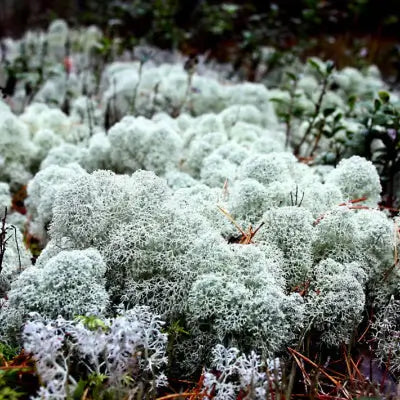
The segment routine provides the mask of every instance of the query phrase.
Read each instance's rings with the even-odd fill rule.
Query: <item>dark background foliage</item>
[[[29,28],[46,27],[49,21],[58,17],[66,18],[72,26],[98,24],[110,35],[122,35],[133,44],[143,38],[148,42],[164,48],[178,48],[187,53],[209,51],[221,61],[232,61],[232,54],[249,54],[260,45],[272,45],[283,50],[300,48],[301,54],[318,54],[323,57],[334,59],[338,66],[357,64],[359,58],[368,63],[377,63],[385,73],[395,74],[399,64],[400,0],[277,0],[273,1],[257,0],[246,1],[232,0],[228,2],[207,0],[14,0],[0,0],[0,36],[19,36]]]
[[[164,7],[168,8],[177,26],[186,29],[190,29],[196,24],[199,12],[206,5],[220,7],[224,4],[235,4],[240,6],[243,16],[248,16],[273,12],[277,15],[280,23],[287,25],[296,33],[300,32],[319,33],[323,27],[324,33],[341,33],[349,31],[360,34],[382,33],[386,35],[397,35],[400,27],[400,2],[396,0],[281,0],[254,0],[246,1],[232,0],[228,2],[209,0],[123,0],[117,1],[97,0],[1,0],[1,35],[19,34],[26,30],[27,26],[39,26],[56,15],[67,19],[72,23],[89,24],[95,23],[105,25],[110,13],[117,10],[125,10],[128,18],[136,21],[142,17],[141,23],[141,29],[150,28],[151,14],[156,14],[157,10]],[[136,31],[138,27],[131,26],[132,30]]]

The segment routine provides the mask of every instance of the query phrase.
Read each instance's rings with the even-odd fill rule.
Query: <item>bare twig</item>
[[[290,194],[291,202],[291,206],[296,206],[301,207],[302,201],[303,203],[305,193],[303,190],[302,195],[300,202],[299,200],[298,202],[299,197],[298,185],[296,185],[295,198],[294,200],[293,198],[293,194],[291,190]]]
[[[302,359],[318,370],[319,370],[322,375],[323,375],[333,383],[337,389],[341,391],[345,397],[349,399],[351,398],[349,394],[342,384],[332,376],[325,371],[325,369],[314,362],[294,349],[290,348],[288,348],[289,352],[294,356],[294,355]]]
[[[246,236],[246,234],[236,222],[230,214],[225,210],[221,207],[217,205],[218,209],[230,220],[243,236]]]
[[[295,79],[292,89],[290,93],[291,96],[289,106],[286,124],[286,132],[285,149],[289,149],[288,148],[290,144],[291,134],[292,116],[295,103],[295,96],[297,88],[298,83],[298,79]]]
[[[6,222],[7,216],[7,207],[5,207],[5,210],[3,218],[1,220],[0,239],[0,272],[1,274],[4,256],[6,248],[6,243],[8,239],[6,238],[7,234]]]
[[[248,231],[249,232],[245,232],[237,223],[234,219],[229,213],[229,212],[225,210],[221,207],[217,205],[218,209],[230,220],[239,231],[242,235],[237,238],[233,238],[235,239],[230,243],[249,244],[253,243],[252,240],[255,235],[258,231],[265,223],[263,221],[254,231],[252,225],[249,226]]]
[[[311,120],[302,138],[299,143],[296,147],[294,151],[294,155],[299,155],[301,146],[303,145],[307,138],[313,128],[319,114],[322,104],[323,99],[326,93],[328,86],[329,79],[330,75],[329,74],[324,77],[324,79],[322,85],[322,89],[319,97],[317,102],[315,106],[315,110]]]
[[[11,229],[13,229],[14,233],[14,237],[17,251],[19,264],[19,272],[23,271],[22,270],[22,268],[21,259],[19,246],[17,238],[17,228],[13,225],[11,225]]]
[[[89,130],[90,137],[93,136],[94,129],[93,128],[92,110],[92,109],[89,98],[86,98],[86,104],[88,120]]]

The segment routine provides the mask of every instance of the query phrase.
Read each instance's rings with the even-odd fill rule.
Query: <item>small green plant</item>
[[[335,67],[334,63],[332,61],[328,61],[322,65],[312,59],[309,59],[308,62],[310,66],[315,72],[320,79],[321,88],[319,96],[317,101],[314,106],[315,106],[314,112],[308,122],[308,125],[301,139],[294,149],[294,155],[300,155],[302,146],[313,132],[313,131],[317,126],[317,132],[315,136],[314,148],[318,143],[322,135],[323,131],[321,128],[324,124],[324,120],[319,118],[321,110],[323,112],[323,116],[325,117],[331,114],[333,111],[329,109],[323,109],[323,101],[329,87],[330,80]]]
[[[342,123],[343,117],[343,113],[334,109],[336,108],[325,108],[321,115],[315,123],[314,128],[314,139],[308,154],[308,157],[313,158],[318,148],[321,138],[326,138],[330,140],[329,148],[330,152],[325,157],[324,161],[328,164],[332,164],[336,165],[340,160],[344,150],[342,145],[345,141],[345,138],[335,135],[340,131],[346,131],[346,127]]]
[[[167,334],[168,336],[167,353],[169,360],[170,365],[173,357],[174,350],[174,346],[179,338],[182,336],[189,336],[190,332],[187,331],[182,324],[183,323],[179,320],[172,322],[168,327],[162,330],[162,332]]]
[[[299,79],[298,74],[290,71],[286,71],[287,83],[287,88],[285,85],[284,88],[288,89],[289,95],[289,102],[278,98],[273,98],[270,100],[279,104],[277,111],[278,116],[283,120],[286,125],[286,135],[285,148],[288,149],[291,141],[292,126],[293,118],[301,118],[303,114],[303,110],[297,106],[297,99],[301,96],[297,91],[297,87]]]
[[[106,331],[110,328],[104,323],[104,321],[96,316],[92,315],[84,316],[79,316],[75,317],[75,321],[80,322],[88,329],[92,331],[98,330],[99,329],[105,331]]]
[[[0,343],[0,400],[15,400],[23,398],[27,398],[27,394],[32,394],[38,387],[38,381],[35,375],[35,370],[33,361],[30,356],[22,352],[18,354],[17,350],[3,343]]]
[[[89,396],[94,399],[104,399],[104,400],[113,398],[107,391],[106,384],[108,376],[104,374],[93,372],[85,379],[81,378],[78,382],[76,387],[70,399],[71,400],[80,400]]]
[[[0,363],[5,361],[9,361],[15,357],[18,353],[18,349],[14,347],[10,346],[5,343],[0,342]]]
[[[364,141],[364,152],[360,154],[373,161],[379,171],[383,188],[385,206],[394,208],[400,199],[396,199],[396,177],[400,170],[400,108],[391,101],[389,92],[384,91],[380,91],[372,104],[367,105],[366,111],[362,117],[361,121],[364,127],[362,134]],[[378,148],[374,145],[378,143],[382,144]]]
[[[7,378],[7,374],[6,374],[1,371],[0,372],[0,399],[5,400],[17,400],[26,395],[25,393],[14,390],[10,385]]]

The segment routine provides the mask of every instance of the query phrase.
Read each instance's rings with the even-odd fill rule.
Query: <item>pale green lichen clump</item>
[[[121,302],[129,306],[146,305],[169,321],[183,319],[192,333],[189,337],[182,336],[173,350],[175,357],[186,360],[179,366],[185,374],[209,359],[208,353],[215,345],[226,341],[246,351],[254,349],[270,357],[280,353],[285,347],[294,343],[304,328],[320,332],[319,340],[330,347],[351,340],[352,331],[360,324],[367,303],[373,303],[375,295],[382,302],[398,289],[380,289],[368,299],[366,289],[374,286],[393,259],[393,223],[381,212],[371,209],[353,209],[347,201],[355,196],[372,194],[371,204],[378,189],[375,170],[368,164],[363,176],[363,193],[356,188],[360,173],[357,163],[343,163],[327,175],[325,184],[311,168],[300,164],[289,153],[273,153],[252,157],[235,145],[243,153],[230,162],[233,182],[225,188],[212,188],[198,181],[190,168],[187,173],[172,170],[167,175],[167,181],[148,171],[137,171],[132,175],[118,175],[110,171],[95,171],[91,175],[75,164],[63,166],[51,165],[41,170],[29,184],[27,205],[32,216],[31,227],[50,227],[48,247],[39,258],[38,267],[28,266],[11,286],[1,317],[4,322],[3,337],[9,339],[30,312],[37,312],[50,319],[60,314],[67,318],[86,313],[105,315]],[[226,216],[216,206],[226,207],[245,232],[251,224],[254,229],[263,223],[253,240],[253,245],[229,244],[229,237],[239,233]],[[280,187],[276,200],[268,196],[275,187]],[[138,160],[128,168],[134,170],[145,163]],[[301,296],[301,289],[308,281],[310,290]],[[124,159],[111,154],[111,164]],[[149,121],[149,137],[155,132],[153,123]],[[355,183],[343,184],[346,175]],[[140,129],[146,130],[147,122],[143,119]],[[109,147],[116,148],[111,135]],[[118,130],[122,140],[124,130]],[[316,194],[312,200],[308,191]]]

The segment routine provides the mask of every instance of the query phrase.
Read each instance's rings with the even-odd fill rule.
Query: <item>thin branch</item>
[[[17,228],[13,225],[11,225],[12,230],[13,228],[14,233],[14,237],[17,251],[19,264],[19,272],[23,271],[22,270],[22,266],[21,259],[20,250],[17,238]]]
[[[293,86],[291,93],[291,97],[289,105],[287,121],[286,122],[286,132],[285,149],[288,149],[290,144],[291,135],[291,131],[292,117],[295,101],[294,101],[298,83],[298,79],[296,79]]]
[[[329,74],[324,77],[324,78],[321,92],[315,107],[315,111],[311,120],[302,138],[299,143],[296,147],[294,151],[294,155],[299,155],[301,146],[303,145],[311,131],[314,126],[315,123],[320,111],[322,104],[323,99],[326,93],[330,76]]]
[[[218,209],[230,220],[243,236],[247,236],[247,235],[236,222],[233,218],[228,212],[218,205],[217,204]]]
[[[7,214],[7,207],[5,207],[5,210],[3,218],[1,220],[0,240],[0,272],[1,274],[4,256],[6,248],[6,243],[8,239],[6,238],[7,232],[6,224]]]

